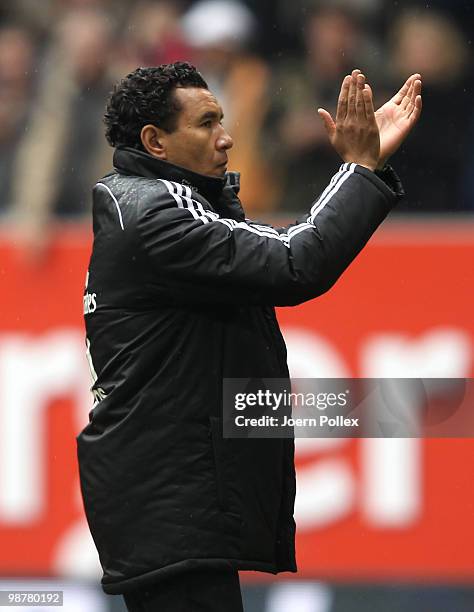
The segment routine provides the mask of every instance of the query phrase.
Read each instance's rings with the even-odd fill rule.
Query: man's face
[[[177,88],[174,94],[181,107],[178,118],[177,127],[173,133],[166,133],[159,139],[162,141],[167,161],[201,174],[216,177],[221,177],[225,174],[228,159],[227,152],[233,145],[232,139],[225,130],[222,124],[223,112],[215,97],[208,90],[201,88]]]

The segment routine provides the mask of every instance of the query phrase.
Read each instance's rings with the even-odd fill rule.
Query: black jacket
[[[344,164],[304,219],[289,227],[278,229],[245,221],[238,197],[238,176],[229,173],[225,180],[201,176],[129,148],[115,150],[114,170],[94,187],[93,217],[94,241],[84,299],[88,355],[94,382],[95,403],[88,424],[77,439],[82,492],[87,516],[104,571],[102,583],[105,592],[118,593],[190,568],[235,568],[273,572],[296,571],[293,510],[295,491],[292,439],[224,439],[222,435],[222,380],[226,377],[288,378],[285,346],[272,307],[297,304],[327,291],[357,254],[397,200],[398,184],[389,170],[382,179],[356,164]]]

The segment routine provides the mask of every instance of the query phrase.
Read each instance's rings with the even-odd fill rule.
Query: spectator
[[[462,189],[462,183],[466,161],[471,145],[466,128],[466,119],[472,114],[473,96],[468,47],[460,30],[447,16],[433,10],[427,11],[410,10],[398,18],[391,33],[391,52],[389,64],[394,82],[406,75],[415,67],[422,75],[426,102],[422,121],[407,145],[401,148],[393,160],[403,179],[408,198],[401,208],[415,212],[441,212],[466,210],[470,207]]]
[[[43,0],[39,2],[36,0],[15,0],[15,2],[3,2],[0,8],[0,18],[3,17],[6,21],[20,24],[24,27],[40,36],[42,34],[46,35],[54,22],[55,14],[52,0]]]
[[[116,80],[140,66],[153,66],[191,58],[191,49],[184,39],[181,29],[180,19],[182,14],[180,3],[163,0],[156,2],[147,0],[138,2],[133,6],[127,20],[126,27],[121,41],[118,46],[118,60],[114,58],[114,73]]]
[[[283,61],[275,70],[272,89],[272,104],[266,120],[266,134],[267,150],[271,152],[275,176],[281,179],[280,207],[291,211],[309,201],[325,187],[339,161],[328,140],[326,132],[316,112],[317,106],[334,107],[337,99],[340,80],[356,66],[374,75],[376,66],[364,40],[362,31],[354,13],[345,8],[335,8],[327,4],[310,12],[305,27],[305,58],[297,56]]]
[[[411,0],[403,4],[413,8],[415,7],[424,12],[429,12],[434,11],[443,13],[450,19],[454,20],[456,24],[464,33],[470,39],[474,34],[474,6],[471,0],[430,0],[429,3],[424,0]],[[392,6],[386,7],[385,14],[388,18],[392,17],[391,21],[399,15],[402,3],[393,3]]]
[[[5,213],[10,207],[15,155],[26,123],[29,109],[29,102],[33,87],[33,67],[34,45],[29,33],[21,27],[14,25],[6,25],[0,31],[0,183],[2,187],[0,191],[0,214]]]
[[[16,210],[22,220],[26,239],[34,246],[38,239],[41,244],[44,236],[44,228],[53,217],[76,218],[87,212],[90,206],[90,192],[97,176],[111,167],[111,152],[103,143],[102,119],[104,100],[111,87],[107,74],[112,31],[109,20],[101,13],[87,8],[67,13],[55,28],[55,36],[42,67],[41,83],[30,125],[21,144],[17,160],[14,194]]]
[[[227,112],[223,122],[236,143],[229,153],[230,169],[238,168],[242,175],[242,182],[240,196],[248,212],[252,214],[263,212],[271,206],[272,196],[271,170],[264,162],[260,148],[261,129],[267,106],[266,97],[269,71],[264,61],[250,51],[250,44],[256,29],[256,21],[249,9],[236,0],[205,0],[194,5],[183,17],[183,28],[189,42],[195,50],[197,65]]]

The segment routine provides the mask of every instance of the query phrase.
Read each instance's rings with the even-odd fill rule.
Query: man
[[[401,189],[391,168],[376,170],[404,139],[421,112],[420,79],[415,74],[379,113],[380,135],[366,78],[357,70],[343,80],[335,123],[327,111],[319,109],[332,143],[345,162],[302,220],[291,226],[279,229],[246,221],[238,197],[238,175],[226,172],[227,154],[233,143],[222,124],[223,111],[199,73],[186,62],[134,70],[113,90],[106,112],[107,139],[115,149],[113,172],[102,179],[94,189],[94,243],[84,299],[88,354],[92,371],[95,402],[88,425],[78,437],[81,484],[88,519],[104,572],[102,584],[107,593],[124,593],[129,611],[242,611],[237,570],[296,571],[293,510],[295,491],[292,439],[224,439],[222,435],[222,382],[224,378],[287,378],[286,349],[273,311],[275,305],[294,305],[327,291],[364,245],[398,199]]]

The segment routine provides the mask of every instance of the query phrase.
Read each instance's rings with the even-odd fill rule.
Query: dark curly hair
[[[176,129],[178,115],[181,109],[174,95],[174,90],[178,87],[195,87],[208,89],[207,84],[201,75],[194,66],[186,62],[177,62],[170,64],[165,64],[155,67],[138,68],[129,74],[116,85],[110,95],[108,100],[104,117],[106,128],[105,134],[108,142],[112,147],[127,146],[144,150],[140,136],[142,127],[147,124],[153,124],[170,133]]]

